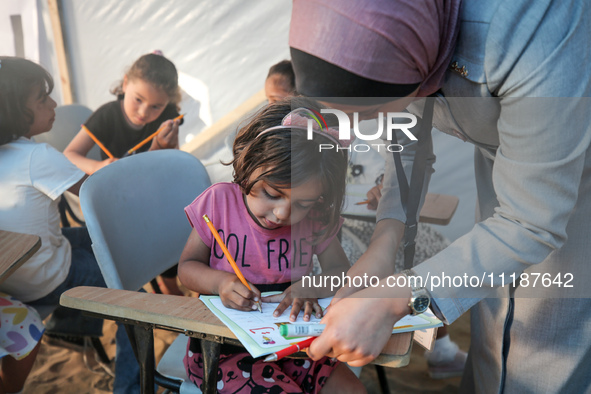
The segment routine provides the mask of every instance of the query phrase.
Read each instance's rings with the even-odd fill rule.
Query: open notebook
[[[289,324],[289,308],[279,317],[274,317],[273,312],[280,303],[263,303],[263,314],[256,310],[252,312],[245,312],[227,308],[223,305],[219,296],[203,296],[199,297],[204,303],[236,336],[249,353],[255,358],[273,353],[305,338],[285,339],[280,334],[279,327],[284,324]],[[407,316],[397,322],[393,329],[393,333],[398,333],[419,330],[424,330],[442,326],[442,322],[430,313],[417,316]],[[319,299],[319,304],[324,309],[329,305],[332,298]],[[309,323],[319,323],[321,319],[312,316]],[[303,321],[301,312],[296,322],[300,324],[307,324]]]

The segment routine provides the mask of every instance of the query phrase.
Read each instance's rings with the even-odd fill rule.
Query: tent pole
[[[63,102],[64,105],[73,103],[73,95],[68,64],[66,54],[62,29],[62,25],[59,10],[58,0],[48,0],[49,11],[53,32],[60,77],[62,90]]]

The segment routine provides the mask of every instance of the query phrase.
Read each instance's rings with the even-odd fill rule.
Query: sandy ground
[[[90,350],[85,353],[43,343],[35,364],[23,392],[25,394],[99,394],[110,393],[112,389],[112,378],[102,370],[94,358],[94,352]],[[386,368],[391,393],[456,393],[460,383],[460,378],[437,380],[430,379],[427,373],[427,365],[423,355],[423,350],[419,345],[414,344],[410,364],[406,367],[398,369]],[[463,350],[467,350],[469,346],[469,317],[467,313],[450,326],[450,334]],[[380,393],[374,365],[363,367],[361,378],[369,393]],[[174,339],[176,334],[160,330],[155,330],[155,346],[157,359],[159,359],[168,346]],[[114,339],[116,328],[115,323],[107,321],[104,327],[104,334],[102,342],[109,356],[113,359],[115,352]]]

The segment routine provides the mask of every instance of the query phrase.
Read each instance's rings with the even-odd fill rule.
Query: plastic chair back
[[[177,263],[191,230],[183,209],[210,185],[208,174],[199,160],[188,153],[176,150],[161,150],[147,152],[125,158],[111,164],[98,171],[86,180],[80,191],[81,206],[89,233],[93,243],[92,247],[108,287],[118,289],[137,290],[156,276]]]
[[[55,120],[51,130],[49,132],[38,135],[33,138],[37,142],[47,143],[52,146],[57,150],[62,152],[81,129],[81,125],[89,118],[93,111],[84,105],[76,104],[58,106],[55,111]],[[100,155],[100,148],[95,145],[86,156],[95,160],[101,160]]]

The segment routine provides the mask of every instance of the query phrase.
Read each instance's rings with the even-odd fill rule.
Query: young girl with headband
[[[323,290],[305,293],[299,279],[311,273],[313,255],[317,255],[324,275],[340,275],[350,267],[336,235],[342,223],[340,212],[344,195],[347,158],[346,151],[319,151],[320,144],[339,144],[336,139],[312,121],[315,130],[308,136],[308,120],[316,116],[308,109],[302,107],[292,112],[292,108],[312,104],[292,99],[272,104],[262,109],[237,135],[233,148],[234,182],[218,183],[210,187],[185,209],[193,230],[182,253],[179,265],[179,278],[187,288],[203,294],[219,294],[224,306],[244,311],[254,311],[259,301],[280,303],[273,315],[279,316],[291,305],[290,320],[294,321],[303,310],[303,321],[309,321],[310,315],[323,316],[316,297],[330,295]],[[362,384],[346,366],[328,358],[313,362],[308,359],[283,359],[270,363],[254,359],[241,348],[222,344],[217,388],[220,393],[251,392],[346,392],[359,393],[365,391]],[[197,386],[203,383],[203,359],[198,341],[190,339],[184,362],[189,377]],[[252,290],[243,285],[228,263],[203,219],[203,215],[208,215],[240,267]],[[282,291],[277,295],[261,297],[262,291]]]

